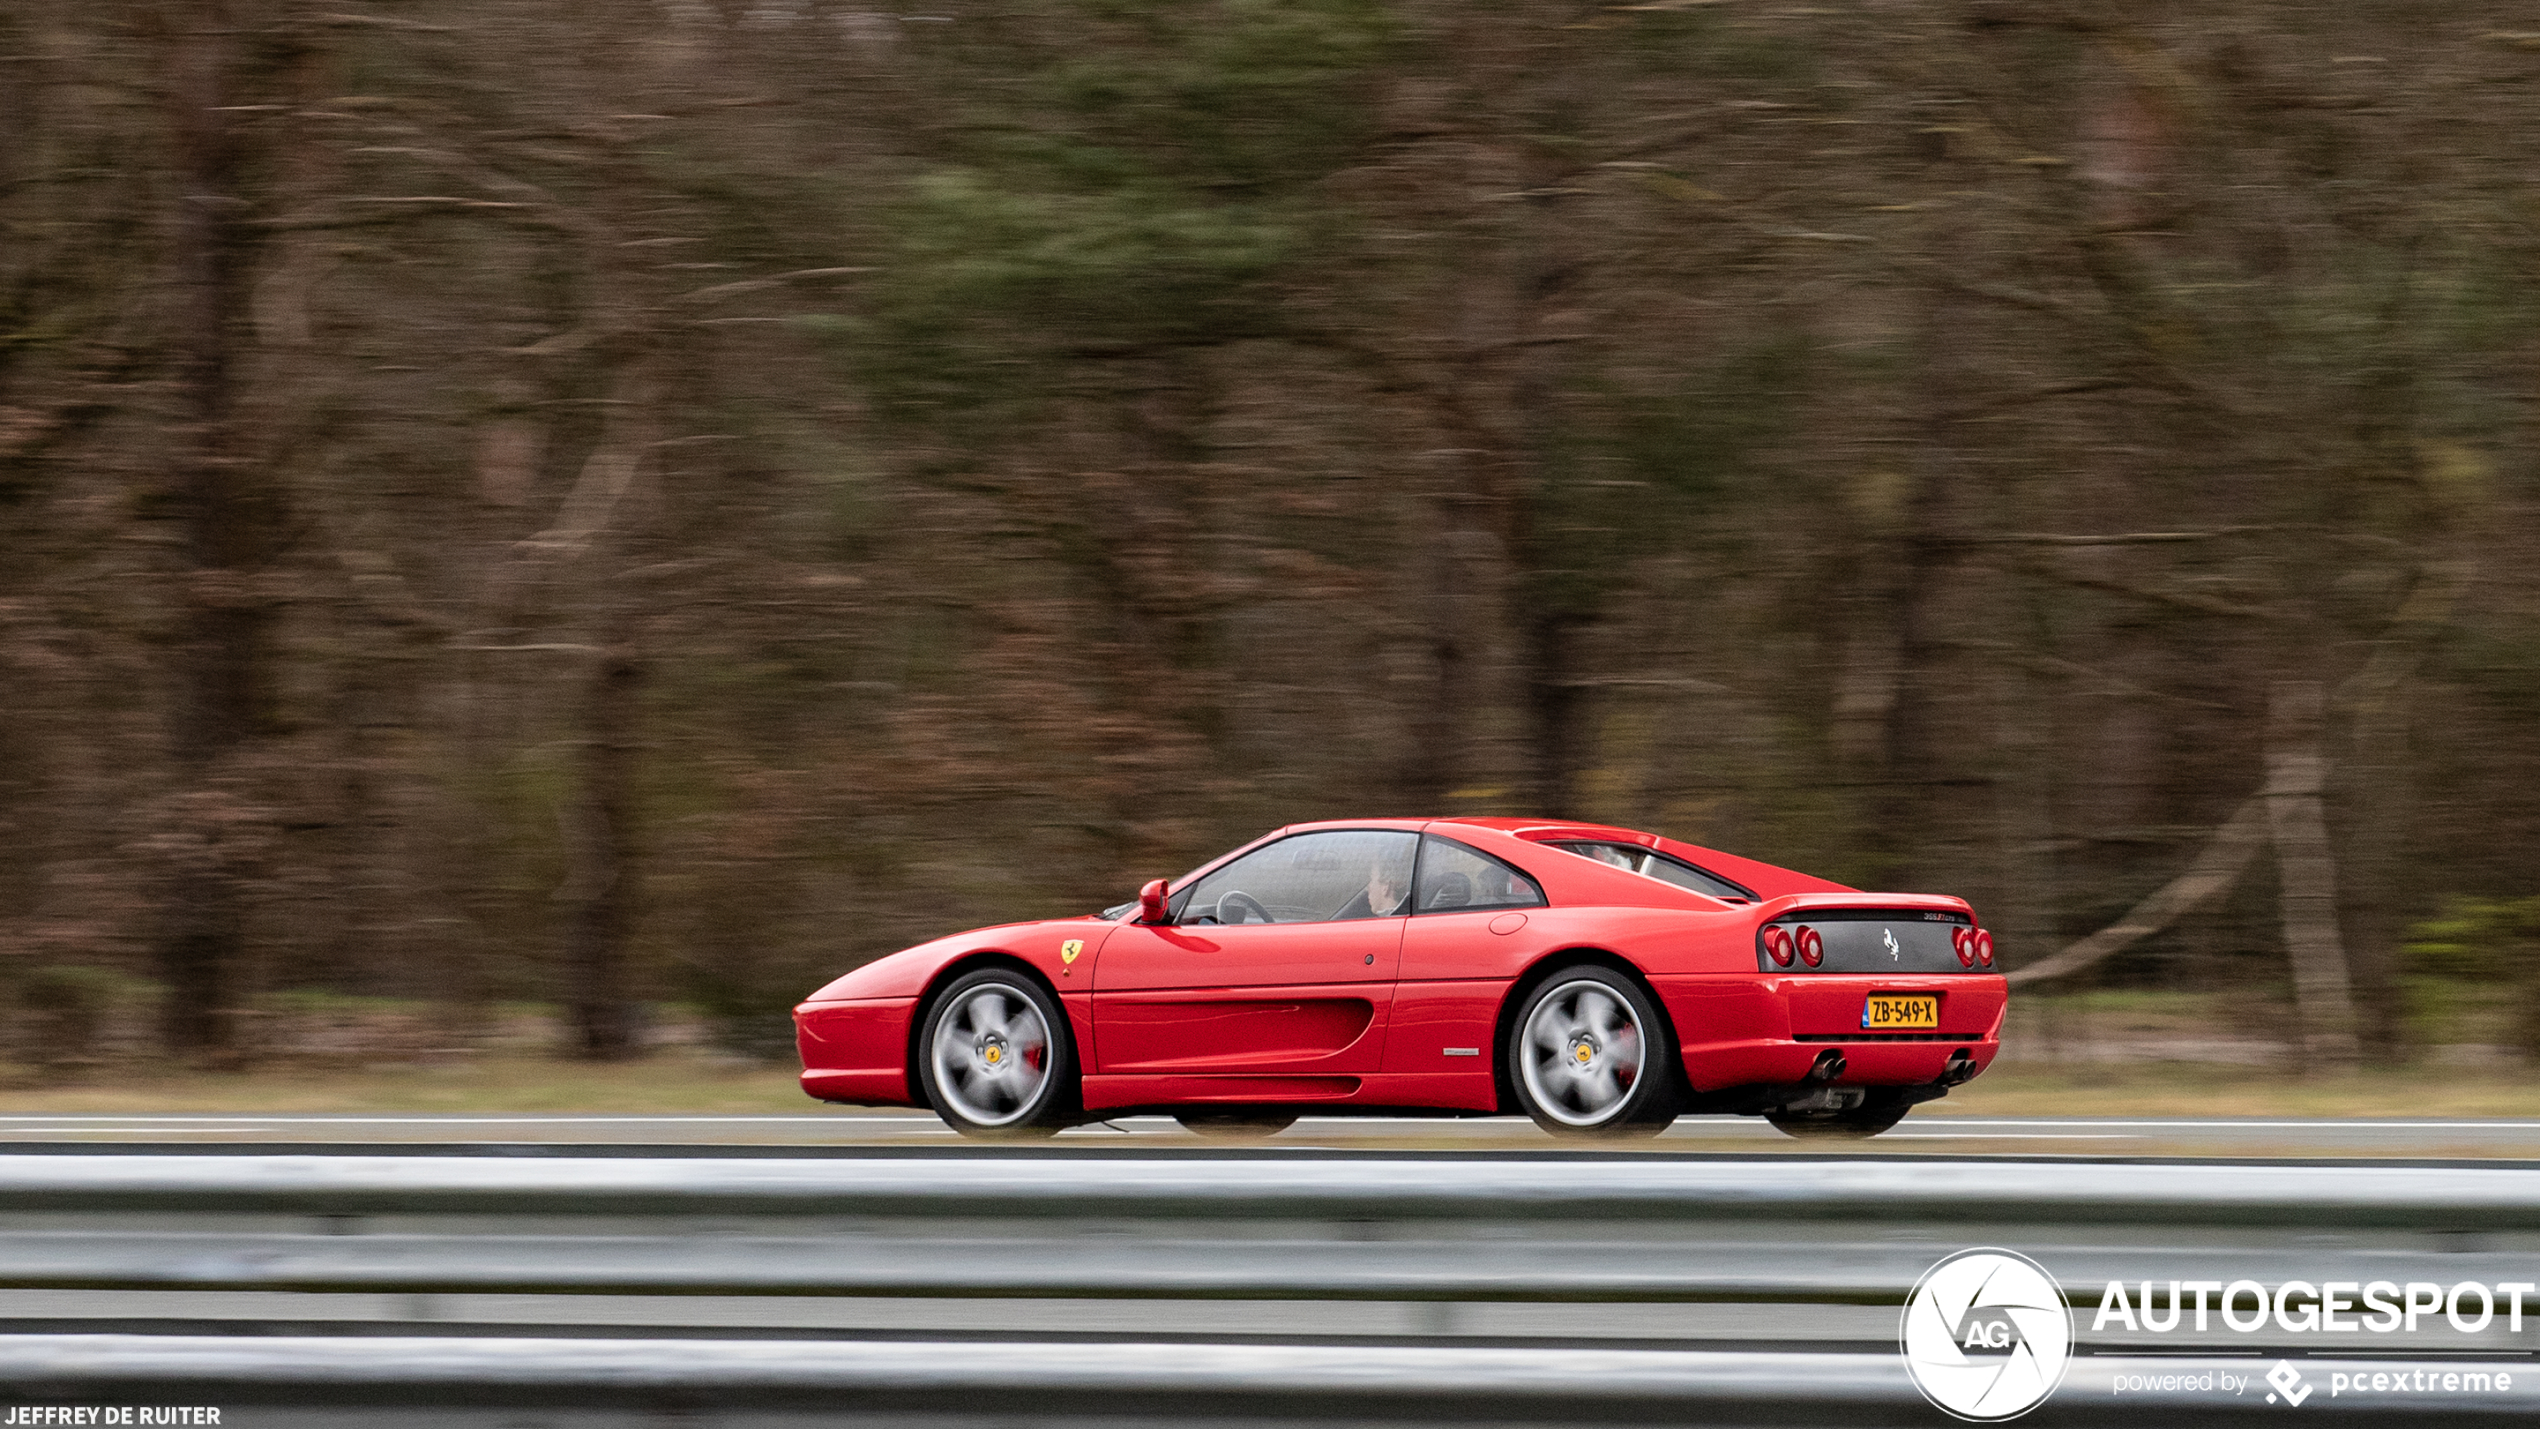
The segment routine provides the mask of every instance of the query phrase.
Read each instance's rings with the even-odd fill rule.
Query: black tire
[[[1541,1128],[1558,1138],[1619,1139],[1655,1136],[1673,1122],[1681,1107],[1675,1035],[1662,1008],[1633,980],[1603,964],[1581,963],[1555,970],[1526,994],[1512,1020],[1502,1055],[1518,1103]],[[1626,1053],[1618,1015],[1628,1018],[1632,1053]]]
[[[1889,1107],[1866,1105],[1856,1108],[1831,1112],[1766,1112],[1766,1120],[1786,1135],[1801,1139],[1867,1139],[1891,1129],[1903,1119],[1909,1108],[1902,1106]]]
[[[946,987],[930,1007],[918,1046],[918,1071],[927,1102],[947,1125],[964,1136],[995,1140],[1044,1139],[1069,1124],[1078,1099],[1077,1066],[1067,1019],[1056,999],[1025,973],[1001,966],[967,973]]]
[[[1214,1140],[1245,1141],[1266,1139],[1288,1129],[1298,1118],[1293,1114],[1230,1112],[1195,1112],[1175,1113],[1175,1118],[1184,1129],[1197,1136]]]

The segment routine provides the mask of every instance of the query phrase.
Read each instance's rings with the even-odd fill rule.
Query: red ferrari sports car
[[[1978,1073],[1994,1058],[2008,994],[1987,933],[1961,898],[1864,892],[1770,865],[1615,827],[1511,818],[1332,821],[1286,827],[1104,913],[973,930],[900,951],[833,980],[795,1010],[805,1091],[824,1102],[931,1107],[958,1132],[981,1137],[1031,1137],[1097,1118],[1164,1111],[1199,1133],[1269,1135],[1307,1111],[1486,1115],[1521,1110],[1556,1136],[1650,1136],[1684,1112],[1759,1114],[1792,1135],[1873,1135]]]

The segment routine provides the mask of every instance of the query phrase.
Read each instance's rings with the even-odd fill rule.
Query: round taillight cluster
[[[1792,962],[1795,950],[1793,941],[1788,931],[1780,926],[1769,926],[1763,932],[1765,950],[1777,966],[1788,967]]]
[[[1824,952],[1822,938],[1815,929],[1802,925],[1796,929],[1795,936],[1799,957],[1808,967],[1815,968],[1821,964]]]
[[[1984,967],[1991,968],[1994,964],[1994,944],[1989,931],[1978,929],[1972,933],[1971,942],[1976,961]]]
[[[1962,967],[1973,967],[1976,961],[1973,929],[1963,926],[1957,926],[1952,928],[1951,939],[1953,949]]]

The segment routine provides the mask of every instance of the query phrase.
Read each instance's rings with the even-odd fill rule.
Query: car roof
[[[1854,892],[1849,886],[1779,866],[1637,830],[1585,821],[1501,816],[1448,816],[1424,819],[1392,817],[1318,821],[1288,825],[1268,837],[1320,829],[1386,829],[1450,831],[1437,826],[1456,826],[1493,832],[1537,844],[1570,840],[1623,842],[1651,848],[1749,888],[1765,899],[1792,894]]]

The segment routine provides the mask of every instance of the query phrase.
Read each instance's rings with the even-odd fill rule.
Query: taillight
[[[1822,937],[1813,928],[1802,926],[1796,930],[1796,939],[1799,957],[1807,966],[1814,968],[1820,965],[1823,955]]]
[[[1766,928],[1764,935],[1765,948],[1775,964],[1787,968],[1793,960],[1794,952],[1792,940],[1787,930],[1778,926]]]
[[[1963,926],[1953,928],[1951,936],[1952,945],[1958,959],[1963,967],[1971,967],[1975,965],[1974,936],[1971,930]]]
[[[1994,963],[1994,945],[1989,931],[1979,929],[1973,935],[1972,941],[1977,959],[1984,967],[1991,968]]]

